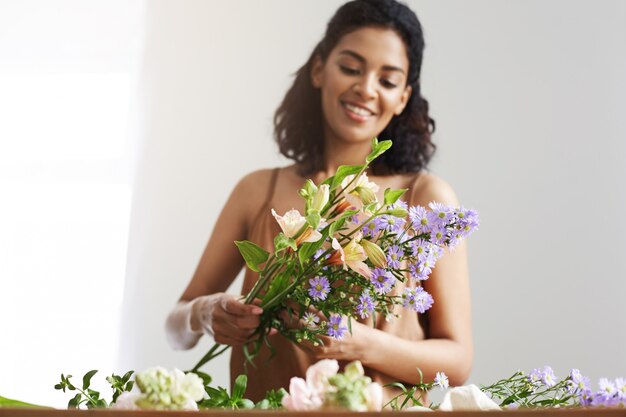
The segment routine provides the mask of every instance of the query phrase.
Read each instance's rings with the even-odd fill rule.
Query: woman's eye
[[[359,73],[359,71],[360,70],[349,67],[340,65],[340,69],[344,74],[351,75],[358,75]]]
[[[381,79],[380,82],[383,87],[391,89],[391,88],[395,88],[397,85],[386,79]]]

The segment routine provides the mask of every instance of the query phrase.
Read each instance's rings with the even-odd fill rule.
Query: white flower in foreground
[[[291,411],[299,411],[316,410],[320,408],[323,403],[323,399],[309,387],[304,379],[297,377],[292,377],[290,381],[289,392],[282,397],[282,406]]]
[[[270,209],[272,214],[278,223],[284,235],[288,238],[292,238],[296,236],[300,230],[306,223],[306,218],[301,215],[298,210],[294,209],[288,211],[282,216],[278,215],[274,209]],[[296,239],[296,244],[299,245],[305,242],[316,242],[323,236],[318,231],[309,227]]]
[[[447,389],[449,386],[449,382],[448,378],[444,372],[437,372],[434,380],[434,384],[438,386],[443,390]]]
[[[446,393],[442,402],[439,408],[442,411],[474,411],[501,410],[501,408],[474,384],[466,386],[452,388]]]
[[[141,408],[135,403],[138,399],[142,398],[142,394],[138,393],[124,392],[118,397],[116,401],[111,407],[115,409],[130,410],[138,410]]]
[[[329,388],[328,378],[337,374],[339,367],[337,360],[325,359],[319,361],[308,368],[306,372],[306,382],[309,388],[319,395],[325,393]]]
[[[375,382],[371,382],[364,390],[364,395],[366,399],[366,403],[367,411],[381,411],[383,406],[383,389],[381,385]]]

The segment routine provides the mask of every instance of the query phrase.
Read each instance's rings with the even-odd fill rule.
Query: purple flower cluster
[[[327,278],[323,276],[317,276],[309,280],[310,287],[307,293],[316,301],[325,300],[327,296],[330,291],[330,286],[329,282]]]
[[[461,239],[466,237],[478,228],[479,224],[478,214],[475,210],[467,209],[463,207],[456,209],[447,206],[440,203],[433,202],[429,203],[430,212],[419,206],[410,207],[408,211],[411,224],[416,233],[420,235],[425,234],[429,235],[432,242],[443,246],[447,241],[448,246],[453,247],[457,245]]]
[[[377,232],[381,231],[385,231],[391,233],[400,234],[402,231],[406,223],[406,220],[402,218],[389,215],[382,215],[375,218],[374,221]]]
[[[386,256],[388,267],[396,269],[399,269],[401,265],[401,262],[404,256],[404,251],[397,245],[392,245],[388,250]]]
[[[337,314],[331,314],[329,320],[327,334],[332,337],[336,339],[340,340],[344,338],[347,331],[348,330],[346,326],[342,325],[342,317]]]
[[[362,294],[361,294],[359,298],[359,302],[356,307],[356,312],[362,319],[370,316],[374,312],[375,308],[375,303],[370,294],[368,290],[364,290]]]
[[[375,292],[382,295],[387,293],[394,287],[395,279],[391,272],[381,268],[376,268],[372,270],[370,281],[373,284]]]
[[[405,288],[405,289],[402,295],[403,305],[405,308],[409,308],[419,313],[423,313],[429,309],[430,309],[434,302],[433,297],[420,286],[413,289],[411,288]]]
[[[617,406],[626,407],[626,378],[616,378],[614,381],[607,378],[600,378],[598,384],[600,389],[594,393],[589,386],[584,388],[578,392],[579,398],[581,405],[588,406],[600,406],[613,407]]]
[[[537,368],[532,370],[528,377],[529,381],[534,385],[538,386],[543,385],[550,387],[556,385],[557,379],[552,368],[549,366],[545,366],[541,369]]]
[[[428,279],[429,276],[437,261],[443,254],[443,249],[439,246],[435,245],[428,241],[423,239],[418,239],[411,242],[411,249],[415,261],[409,264],[410,277],[413,279],[422,281]]]

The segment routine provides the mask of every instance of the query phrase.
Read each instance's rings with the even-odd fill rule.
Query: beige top
[[[271,352],[264,344],[255,360],[256,368],[250,365],[244,366],[245,358],[242,347],[233,347],[230,364],[231,376],[231,381],[240,374],[247,373],[248,381],[247,397],[254,401],[258,401],[263,398],[268,390],[282,387],[288,389],[291,377],[296,376],[304,377],[307,368],[316,361],[304,350],[291,341],[279,335],[269,337],[276,355],[268,362]],[[411,312],[397,305],[395,313],[400,313],[401,317],[388,321],[381,317],[376,317],[376,328],[408,340],[424,340],[427,336],[427,315],[420,315]],[[271,214],[273,196],[279,169],[273,171],[266,201],[262,206],[249,233],[248,239],[269,251],[273,248],[273,239],[282,230]],[[258,274],[246,268],[242,290],[242,294],[247,294],[252,288],[258,278]],[[366,374],[382,385],[396,381],[384,373],[370,368],[365,368]],[[420,174],[416,174],[407,193],[408,198],[404,200],[411,206],[415,200],[414,189]],[[385,387],[385,397],[387,401],[400,392]],[[395,289],[395,293],[401,293],[405,284],[398,282]],[[373,324],[372,318],[358,320],[369,325]],[[346,363],[339,363],[342,367]],[[407,280],[408,285],[413,285]]]

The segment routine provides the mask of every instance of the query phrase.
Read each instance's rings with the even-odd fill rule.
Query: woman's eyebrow
[[[367,62],[365,58],[359,54],[351,50],[346,49],[339,52],[340,55],[346,55],[350,56],[364,64]],[[402,68],[394,66],[388,65],[384,65],[382,68],[387,71],[396,71],[400,72],[404,74],[405,72]]]

